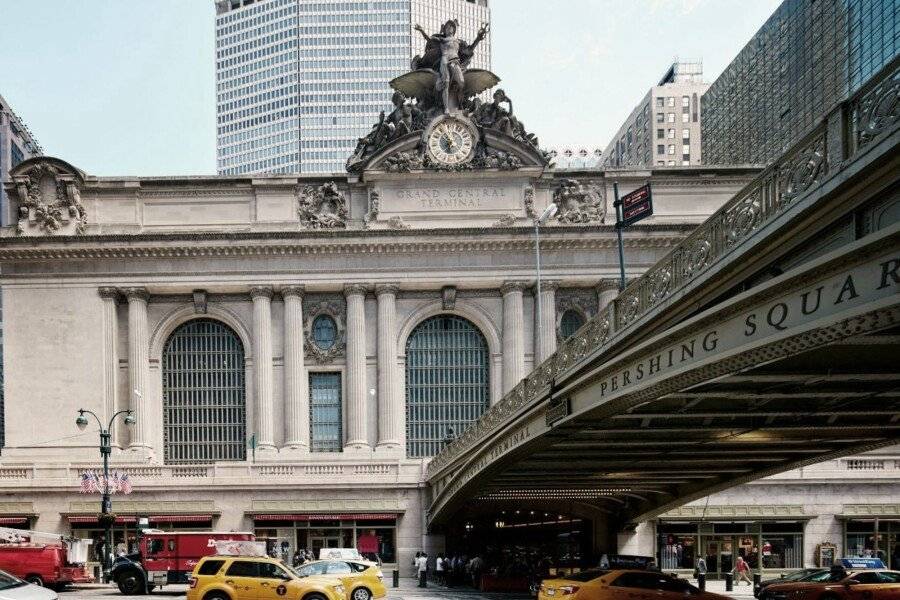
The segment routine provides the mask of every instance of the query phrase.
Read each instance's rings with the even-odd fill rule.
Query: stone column
[[[556,351],[557,346],[556,323],[556,304],[555,295],[560,282],[541,280],[540,298],[535,300],[535,313],[537,314],[537,302],[541,302],[541,323],[537,323],[537,315],[535,319],[535,368]]]
[[[308,381],[304,365],[304,340],[305,334],[302,304],[304,289],[302,285],[283,287],[281,294],[284,301],[284,380],[285,440],[284,449],[294,452],[308,451],[310,434]]]
[[[138,452],[147,452],[151,449],[150,422],[151,416],[149,408],[150,404],[148,396],[149,362],[149,349],[147,303],[149,295],[146,289],[141,287],[123,289],[128,302],[128,325],[129,407],[133,411],[136,422],[131,429],[131,436],[129,451]]]
[[[598,313],[602,313],[619,294],[619,281],[616,279],[603,279],[598,283],[596,287],[598,302]]]
[[[253,304],[255,388],[256,398],[256,432],[257,454],[275,452],[274,439],[273,362],[271,312],[271,301],[274,290],[268,286],[251,287],[250,293]]]
[[[369,449],[367,430],[366,392],[365,305],[366,286],[361,284],[350,284],[344,288],[347,307],[346,340],[347,432],[344,450],[360,450]]]
[[[403,420],[403,404],[397,389],[396,307],[395,303],[398,286],[394,284],[383,284],[375,287],[378,304],[377,341],[378,400],[378,449],[393,450],[400,448]]]
[[[525,282],[515,281],[507,281],[501,287],[501,292],[503,296],[503,394],[507,394],[524,376],[524,341],[523,290],[526,286]]]
[[[98,290],[102,303],[103,343],[103,392],[104,410],[102,418],[107,422],[116,411],[118,382],[118,342],[117,301],[120,294],[116,288],[108,287],[102,287]],[[114,435],[114,445],[119,437],[120,428],[116,428]]]

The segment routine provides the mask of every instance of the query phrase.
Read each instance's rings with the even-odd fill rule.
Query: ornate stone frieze
[[[527,217],[533,219],[538,218],[534,207],[534,200],[535,190],[532,185],[525,186],[523,200],[525,211]]]
[[[339,294],[308,294],[303,296],[303,309],[305,336],[304,348],[306,356],[321,364],[327,364],[339,357],[344,356],[346,344],[346,331],[345,327],[346,305],[344,297]],[[331,317],[335,328],[333,344],[324,348],[315,340],[314,323],[319,316]],[[294,293],[299,286],[292,286],[288,288],[288,293]],[[282,290],[283,295],[286,290]]]
[[[302,189],[298,186],[296,193],[299,205],[298,212],[301,224],[308,229],[326,229],[345,228],[348,217],[347,203],[344,195],[339,191],[336,183],[332,181],[318,187],[308,186]]]
[[[380,210],[380,193],[376,190],[370,190],[368,198],[368,209],[366,214],[364,217],[364,222],[367,227],[374,221],[377,220]]]
[[[553,200],[558,207],[557,220],[561,223],[571,224],[594,223],[603,223],[605,218],[605,203],[602,190],[599,186],[591,183],[583,183],[573,179],[566,179],[560,182],[560,186],[553,192]]]
[[[422,156],[414,152],[399,152],[385,158],[382,164],[385,171],[396,173],[408,173],[415,170],[422,170],[424,167],[424,160]]]
[[[442,297],[442,306],[443,310],[454,310],[456,303],[458,289],[454,286],[444,286],[441,291]]]
[[[80,197],[80,177],[73,173],[67,173],[60,166],[48,160],[33,162],[26,171],[18,172],[14,178],[19,198],[18,219],[16,230],[17,234],[23,235],[31,232],[49,234],[64,232],[79,234],[83,233],[87,224],[87,214]]]
[[[208,296],[206,290],[199,289],[193,291],[192,294],[195,314],[206,314],[208,306]]]

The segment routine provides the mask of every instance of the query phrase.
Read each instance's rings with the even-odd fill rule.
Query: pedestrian
[[[427,554],[424,552],[418,554],[418,558],[416,560],[416,564],[418,576],[419,580],[418,587],[425,588],[427,587]]]
[[[750,575],[750,567],[743,557],[739,556],[733,571],[735,576],[735,585],[739,585],[741,581],[746,581],[748,585],[752,586],[753,584]]]
[[[436,559],[435,568],[437,581],[441,586],[446,586],[445,571],[445,560],[443,554],[439,553]]]
[[[704,576],[707,574],[707,567],[705,559],[702,557],[698,557],[696,566],[694,574],[695,578],[699,580],[701,575]]]

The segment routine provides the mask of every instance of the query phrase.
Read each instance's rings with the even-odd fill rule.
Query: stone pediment
[[[17,220],[16,231],[18,235],[34,236],[58,234],[69,235],[83,233],[88,221],[87,212],[82,203],[80,193],[84,186],[84,173],[65,161],[56,158],[40,156],[24,161],[10,170],[10,179],[9,190],[17,200]]]

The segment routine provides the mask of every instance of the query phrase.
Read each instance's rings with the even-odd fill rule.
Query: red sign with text
[[[649,183],[623,196],[620,201],[622,209],[622,219],[618,226],[622,227],[626,227],[653,214],[652,195]]]

